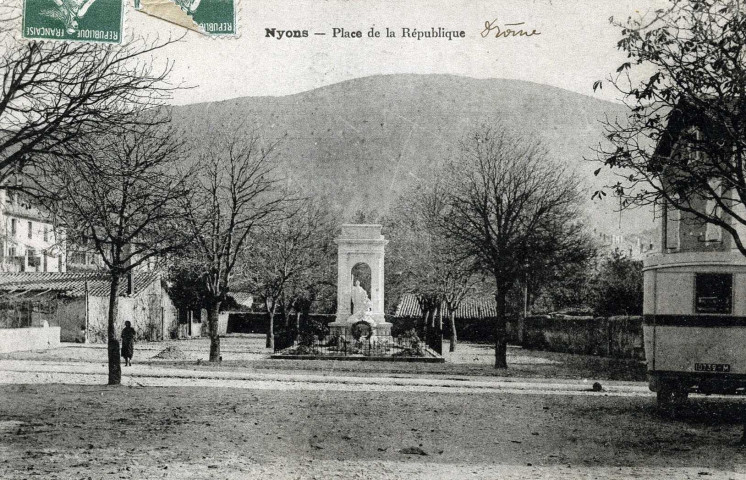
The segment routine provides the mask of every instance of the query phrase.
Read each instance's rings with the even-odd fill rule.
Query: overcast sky
[[[179,43],[158,54],[175,61],[172,79],[195,87],[175,94],[174,103],[179,104],[219,100],[245,96],[287,95],[362,76],[401,73],[447,73],[479,78],[510,78],[542,83],[609,100],[618,96],[608,86],[594,95],[592,83],[613,71],[625,58],[615,49],[621,33],[608,22],[609,17],[622,18],[647,12],[662,5],[662,1],[597,0],[589,1],[547,0],[501,1],[361,1],[240,0],[239,38],[211,39],[192,31]],[[130,10],[127,20],[130,32],[164,38],[186,31],[161,20]],[[496,19],[498,24],[525,22],[522,27],[529,31],[536,29],[541,35],[519,38],[481,38],[484,23]],[[465,31],[466,38],[453,40],[401,38],[402,27],[422,29],[439,28]],[[279,40],[265,37],[265,28],[309,30],[309,38]],[[365,39],[344,39],[331,37],[333,27],[362,31]],[[369,39],[367,33],[371,26],[384,31],[386,27],[395,31],[397,38]]]

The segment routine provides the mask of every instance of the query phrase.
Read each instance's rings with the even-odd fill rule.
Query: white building
[[[650,235],[646,232],[638,234],[614,234],[610,235],[606,233],[594,230],[593,234],[595,238],[601,255],[608,256],[615,252],[631,260],[642,260],[654,250],[655,245]]]
[[[55,231],[53,224],[47,215],[39,209],[35,207],[29,197],[21,193],[0,189],[0,238],[2,238],[2,258],[0,262],[0,271],[9,272],[65,272],[67,268],[66,261],[64,236]]]

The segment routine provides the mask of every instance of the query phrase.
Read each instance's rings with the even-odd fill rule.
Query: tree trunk
[[[269,318],[268,332],[267,335],[266,348],[270,349],[274,351],[275,344],[274,339],[274,321],[275,313],[273,308],[272,310],[268,312]]]
[[[274,320],[276,309],[277,303],[276,301],[272,302],[272,308],[269,307],[270,303],[269,301],[265,301],[265,305],[267,309],[269,323],[268,328],[266,342],[266,348],[273,350],[275,345],[274,340]]]
[[[507,369],[507,364],[506,356],[507,352],[507,333],[505,313],[506,309],[506,293],[504,289],[498,287],[495,297],[496,301],[496,312],[495,341],[495,369]]]
[[[425,312],[423,320],[422,333],[423,338],[427,338],[428,328],[429,318],[430,314],[430,310],[429,309],[425,311]]]
[[[455,323],[455,310],[452,310],[449,315],[450,328],[451,332],[451,338],[449,350],[451,352],[455,352],[457,341],[457,333]]]
[[[518,325],[518,330],[517,335],[519,344],[523,345],[524,338],[525,320],[527,316],[528,306],[528,285],[527,278],[524,278],[523,291],[523,310],[522,314],[519,318]]]
[[[527,315],[523,314],[518,318],[517,339],[519,344],[522,345],[524,344],[524,340],[525,322],[526,316]]]
[[[118,289],[120,282],[120,275],[113,273],[111,277],[108,320],[108,385],[117,385],[121,384],[121,372],[120,343],[117,334],[116,325],[118,310]]]
[[[281,304],[281,314],[284,321],[285,332],[289,329],[290,322],[289,324],[289,313],[286,305],[284,299]]]
[[[299,339],[300,330],[301,322],[301,311],[297,309],[295,317],[295,330],[294,334],[295,338],[295,342],[297,343]]]
[[[210,306],[207,313],[208,315],[208,320],[210,339],[210,347],[209,362],[220,362],[220,348],[219,325],[219,312],[220,302],[217,302]]]

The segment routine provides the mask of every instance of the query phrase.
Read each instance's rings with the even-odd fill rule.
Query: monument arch
[[[384,260],[385,246],[388,242],[381,233],[382,225],[370,224],[343,224],[340,235],[335,241],[338,246],[338,260],[337,311],[336,320],[330,326],[331,333],[339,332],[345,329],[349,332],[350,326],[358,322],[363,321],[370,323],[378,336],[390,335],[391,324],[385,321],[384,308]],[[370,270],[370,284],[368,288],[362,288],[369,297],[363,300],[361,293],[354,277],[353,269],[360,264],[366,264]],[[353,300],[356,300],[356,305],[365,305],[364,311],[353,312]]]
[[[351,267],[351,276],[354,285],[355,280],[359,280],[361,285],[366,291],[370,298],[371,292],[372,268],[365,262],[359,262]]]

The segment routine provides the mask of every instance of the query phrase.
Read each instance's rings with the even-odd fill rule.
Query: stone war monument
[[[341,228],[341,234],[335,241],[338,246],[338,274],[337,313],[335,322],[329,324],[330,336],[338,336],[347,340],[358,340],[361,335],[370,339],[374,337],[390,337],[392,324],[385,321],[384,310],[384,258],[385,246],[388,242],[381,233],[382,225],[370,224],[344,224]],[[370,269],[370,297],[362,286],[359,278],[353,278],[353,268],[360,264],[366,264]]]

